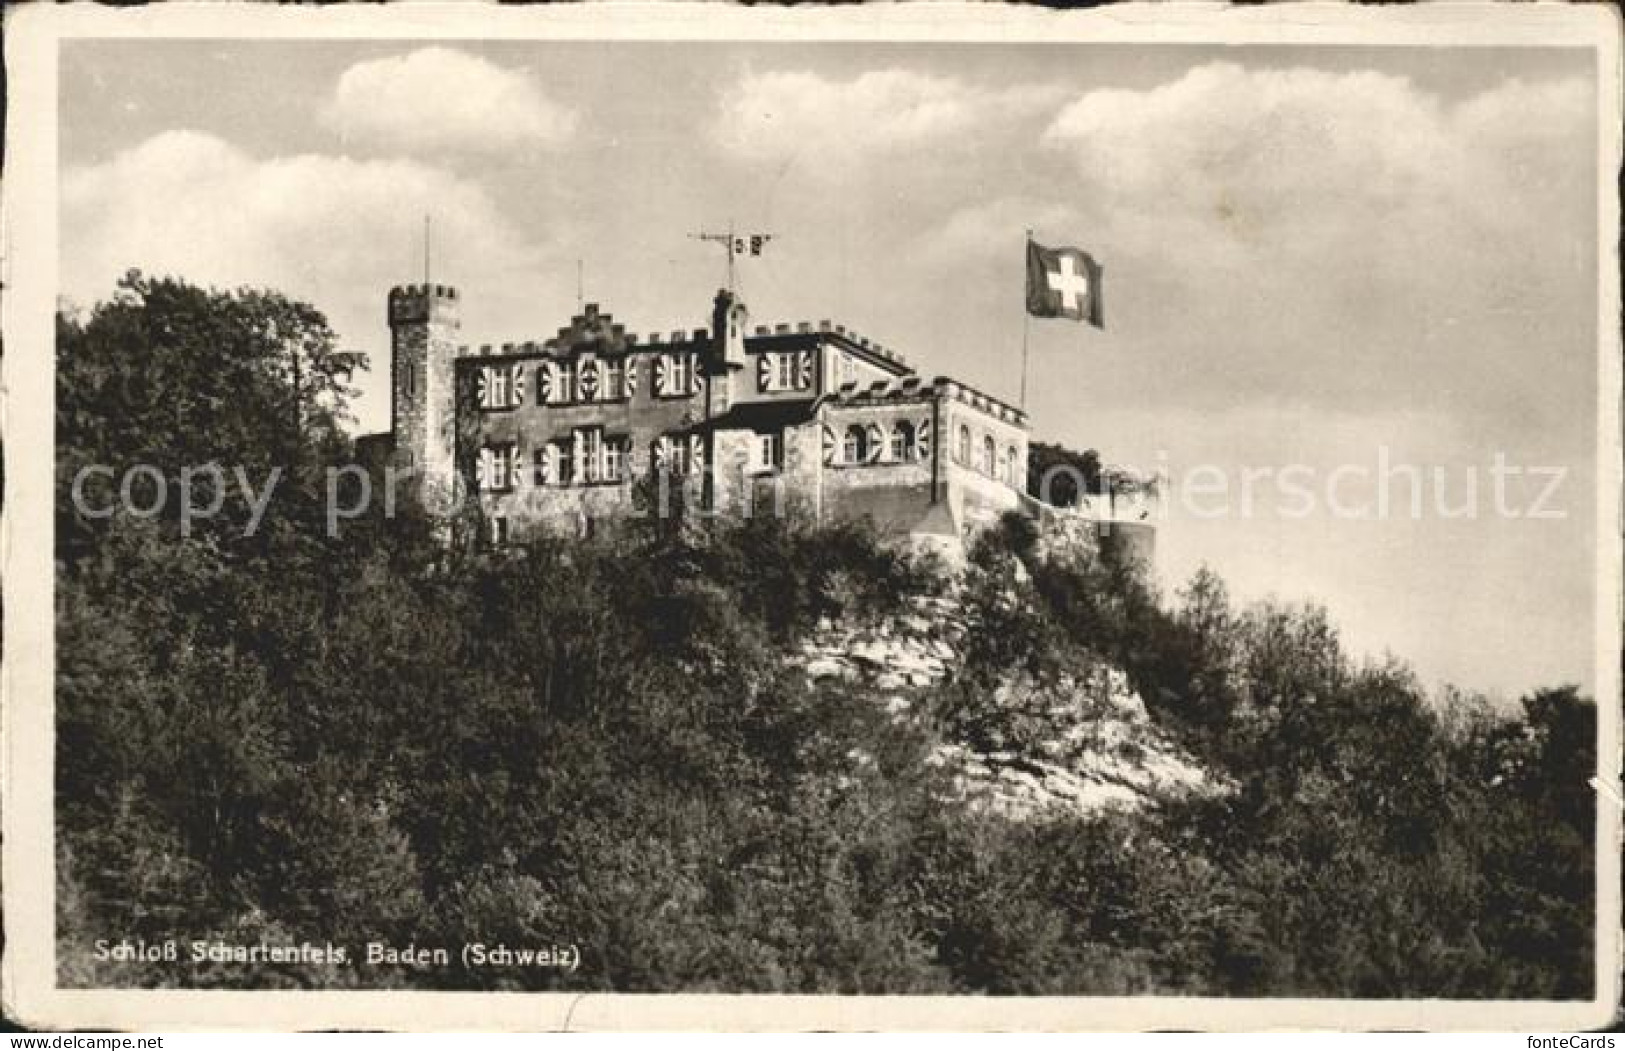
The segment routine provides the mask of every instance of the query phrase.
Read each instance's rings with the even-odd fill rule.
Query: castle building
[[[969,533],[1026,504],[1028,421],[1023,411],[950,378],[924,379],[897,354],[830,321],[751,327],[746,305],[726,290],[716,294],[711,328],[638,337],[592,303],[548,340],[474,349],[460,343],[459,294],[452,286],[415,285],[394,288],[387,298],[393,362],[391,431],[379,439],[391,464],[425,482],[476,494],[489,539],[500,544],[548,532],[580,534],[599,521],[640,511],[634,489],[639,480],[676,479],[695,488],[705,510],[718,514],[808,513],[819,521],[869,517],[882,532],[957,550]]]

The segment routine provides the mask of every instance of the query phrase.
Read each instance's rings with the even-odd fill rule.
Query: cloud
[[[1006,267],[1013,247],[1020,250],[1023,229],[1035,228],[1035,239],[1047,236],[1043,231],[1076,231],[1083,227],[1078,207],[1068,202],[1031,195],[993,197],[955,210],[941,222],[920,232],[909,252],[909,259],[946,269],[963,269],[978,260],[984,260]]]
[[[576,112],[547,98],[530,77],[467,53],[442,47],[428,47],[403,55],[358,62],[344,71],[319,115],[323,123],[345,138],[406,150],[448,149],[487,152],[522,146],[555,147],[571,139],[579,121]]]
[[[118,276],[131,267],[222,287],[271,286],[322,308],[348,347],[370,353],[373,367],[362,388],[371,394],[372,415],[362,422],[377,427],[389,401],[381,395],[388,365],[383,305],[389,286],[422,279],[422,215],[433,214],[436,278],[482,291],[465,302],[465,328],[479,332],[485,318],[523,312],[549,264],[546,250],[525,240],[480,186],[440,169],[409,160],[358,160],[311,154],[257,159],[212,134],[174,130],[157,135],[101,164],[68,169],[62,180],[62,287],[69,299],[83,305],[108,297]]]
[[[1547,223],[1550,208],[1568,208],[1583,201],[1575,175],[1589,175],[1587,167],[1566,162],[1590,148],[1587,85],[1577,78],[1535,85],[1512,82],[1453,106],[1402,77],[1373,72],[1335,73],[1308,69],[1252,70],[1230,63],[1213,63],[1148,91],[1094,90],[1065,105],[1044,134],[1043,142],[1068,154],[1103,215],[1172,233],[1201,234],[1205,242],[1234,249],[1313,254],[1334,243],[1345,251],[1363,244],[1427,240],[1448,225],[1451,243],[1523,223]],[[1532,170],[1568,173],[1563,179],[1531,179]],[[1538,199],[1508,200],[1532,192]]]
[[[1594,103],[1582,78],[1505,83],[1455,102],[1398,75],[1257,68],[1214,62],[1146,91],[1089,91],[1060,109],[1041,140],[1072,168],[1081,234],[1106,258],[1114,325],[1150,351],[1136,380],[1153,393],[1225,404],[1242,398],[1299,398],[1330,405],[1390,406],[1446,400],[1477,423],[1521,440],[1554,428],[1576,437],[1585,432],[1594,370]]]
[[[977,135],[997,133],[1015,117],[1033,113],[1055,97],[1051,90],[1027,87],[987,88],[949,77],[896,70],[869,71],[847,81],[808,72],[785,71],[746,74],[725,91],[711,131],[716,144],[732,155],[773,163],[804,156],[807,168],[835,176],[867,161],[901,154],[927,146],[970,150],[978,145]]]

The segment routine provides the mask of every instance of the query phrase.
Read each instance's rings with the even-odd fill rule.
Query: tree
[[[1059,507],[1075,506],[1082,495],[1103,493],[1101,465],[1098,455],[1094,450],[1076,452],[1059,445],[1033,441],[1028,444],[1028,462],[1027,492]]]

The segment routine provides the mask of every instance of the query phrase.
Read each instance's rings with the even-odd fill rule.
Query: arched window
[[[916,458],[916,438],[914,425],[907,421],[898,421],[889,436],[889,458],[895,462],[907,462]]]
[[[1015,445],[1006,446],[1002,468],[1002,473],[1005,483],[1014,487],[1018,485],[1017,475],[1018,471],[1018,454]]]
[[[980,469],[989,476],[994,476],[996,471],[996,445],[994,439],[990,436],[984,436],[983,442]]]
[[[848,428],[845,434],[843,446],[843,461],[848,464],[861,464],[867,460],[869,451],[867,438],[864,427],[854,424]]]
[[[961,424],[958,434],[957,458],[960,463],[968,467],[971,463],[971,436],[968,426]]]

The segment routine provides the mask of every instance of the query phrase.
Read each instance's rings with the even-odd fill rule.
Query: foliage
[[[59,321],[58,844],[60,977],[64,984],[777,991],[1582,997],[1590,995],[1595,708],[1571,688],[1535,692],[1515,719],[1464,703],[1432,707],[1403,667],[1352,664],[1324,610],[1273,605],[1238,610],[1207,571],[1169,602],[1108,557],[1045,558],[1031,530],[1014,520],[977,547],[957,592],[968,626],[961,670],[925,721],[897,720],[852,686],[808,682],[789,655],[822,618],[880,619],[948,586],[938,567],[902,555],[859,526],[802,527],[771,519],[696,527],[637,522],[585,541],[548,541],[498,553],[445,544],[414,504],[325,529],[324,469],[349,463],[342,375],[351,366],[316,311],[261,291],[215,292],[133,274],[83,322]],[[1043,689],[1105,662],[1126,669],[1156,718],[1235,789],[1153,811],[1016,822],[952,803],[928,757],[943,737],[1022,752],[1044,740]],[[80,467],[153,463],[173,486],[184,467],[208,462],[287,475],[250,536],[253,501],[234,488],[217,516],[184,527],[178,513],[86,517],[69,496]],[[95,959],[96,941],[121,939],[348,945],[349,965],[134,964]],[[356,960],[367,944],[579,946],[580,968],[365,967]]]
[[[1058,507],[1074,506],[1081,495],[1104,493],[1101,462],[1094,449],[1078,453],[1059,445],[1033,441],[1029,445],[1027,491]]]

